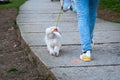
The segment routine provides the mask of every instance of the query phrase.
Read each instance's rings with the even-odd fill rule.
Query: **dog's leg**
[[[47,46],[48,50],[50,54],[50,55],[54,56],[55,52],[54,54],[54,50],[51,46]]]
[[[59,56],[59,52],[60,48],[59,46],[55,46],[54,49],[55,55],[56,57]]]

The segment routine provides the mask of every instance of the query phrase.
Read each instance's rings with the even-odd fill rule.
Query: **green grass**
[[[116,12],[120,13],[120,2],[117,0],[100,0],[99,9],[109,9]]]
[[[19,71],[14,67],[12,67],[8,69],[7,72],[9,73]]]
[[[19,9],[19,7],[27,0],[8,0],[11,2],[7,3],[0,3],[0,9],[2,9],[7,8],[7,9],[11,8],[15,8]]]
[[[10,67],[9,70],[8,68],[6,72],[9,73],[13,73],[17,72],[23,74],[21,73],[26,73],[28,71],[20,70],[19,70],[15,67]]]

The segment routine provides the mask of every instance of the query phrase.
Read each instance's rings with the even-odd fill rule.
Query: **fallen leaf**
[[[70,61],[73,63],[78,63],[83,62],[79,59],[74,59]]]

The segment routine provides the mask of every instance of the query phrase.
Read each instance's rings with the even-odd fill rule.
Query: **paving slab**
[[[56,22],[47,22],[46,24],[42,22],[37,23],[39,24],[35,23],[37,24],[33,23],[19,23],[19,28],[20,26],[21,31],[26,32],[34,32],[32,33],[37,32],[45,32],[45,29],[51,26],[55,26],[56,24]],[[112,23],[111,23],[107,21],[100,21],[100,19],[97,19],[97,21],[95,27],[95,32],[102,31],[120,31],[120,24]],[[78,27],[77,22],[72,23],[66,22],[60,22],[59,25],[61,32],[68,31],[74,31],[72,32],[77,31],[78,31]],[[24,19],[22,17],[19,18]],[[113,27],[114,26],[116,27]]]
[[[81,48],[80,45],[76,46],[78,45],[74,46],[76,45],[63,46],[60,53],[60,56],[58,57],[51,56],[48,52],[46,47],[30,47],[35,53],[44,64],[49,68],[63,67],[67,68],[68,67],[75,67],[73,66],[80,67],[85,67],[85,66],[87,67],[98,66],[96,65],[101,66],[108,66],[112,65],[111,66],[116,64],[120,64],[120,44],[105,44],[101,45],[95,45],[93,49],[93,55],[92,53],[93,60],[90,62],[84,62],[79,59],[79,56],[81,52]]]
[[[45,14],[27,14],[29,15],[23,14],[17,16],[20,17],[18,20],[19,23],[25,22],[26,23],[32,23],[37,22],[35,23],[40,22],[38,23],[47,22],[52,22],[52,21],[56,22],[57,20],[57,18],[59,14],[47,14],[43,13]],[[77,19],[76,14],[69,14],[65,13],[64,15],[63,13],[60,19],[61,24],[63,22],[77,22]],[[73,16],[74,15],[76,16]],[[69,17],[68,18],[68,16],[69,16]],[[32,19],[29,19],[30,18]]]
[[[108,31],[104,32],[102,31],[98,31],[100,32],[95,32],[94,39],[95,43],[115,43],[120,42],[120,36],[117,34],[120,34],[120,31]],[[34,45],[46,45],[44,40],[45,34],[46,33],[42,33],[36,32],[34,33],[22,33],[23,38],[26,40],[27,44],[31,45],[29,46]],[[62,44],[65,45],[69,44],[74,45],[80,44],[80,41],[79,32],[62,32]]]
[[[22,35],[23,37],[30,46],[33,45],[46,45],[44,40],[45,34],[46,33],[23,33]],[[65,40],[62,40],[62,44],[66,45],[67,44],[76,44],[80,43],[79,36],[80,35],[76,32],[68,33],[70,32],[63,32],[62,34],[62,38]],[[72,38],[70,37],[66,37],[68,36],[72,36]],[[76,36],[73,36],[74,35]]]
[[[101,67],[76,67],[62,68],[55,68],[51,70],[55,75],[56,77],[57,75],[57,79],[60,80],[116,80],[120,79],[119,73],[120,69],[120,66],[103,66]]]
[[[27,33],[32,32],[30,33],[34,32],[33,33],[37,32],[41,32],[44,33],[46,29],[47,28],[53,26],[57,25],[56,24],[56,22],[50,22],[48,23],[44,24],[46,23],[32,24],[33,23],[28,24],[19,24],[19,26],[21,30],[23,33]],[[70,32],[68,31],[73,32],[71,31],[75,32],[78,32],[77,22],[73,23],[66,22],[62,22],[62,25],[61,23],[59,24],[60,32]]]
[[[43,12],[49,11],[50,11],[50,12],[59,10],[61,7],[60,8],[60,3],[59,2],[55,2],[53,3],[49,0],[30,0],[26,1],[27,2],[23,5],[22,5],[20,10],[34,10],[32,11],[37,10],[37,11],[40,10],[41,12],[45,11]]]

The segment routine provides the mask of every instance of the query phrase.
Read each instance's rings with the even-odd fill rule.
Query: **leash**
[[[62,7],[59,12],[59,14],[56,21],[56,28],[58,26],[62,13]]]

